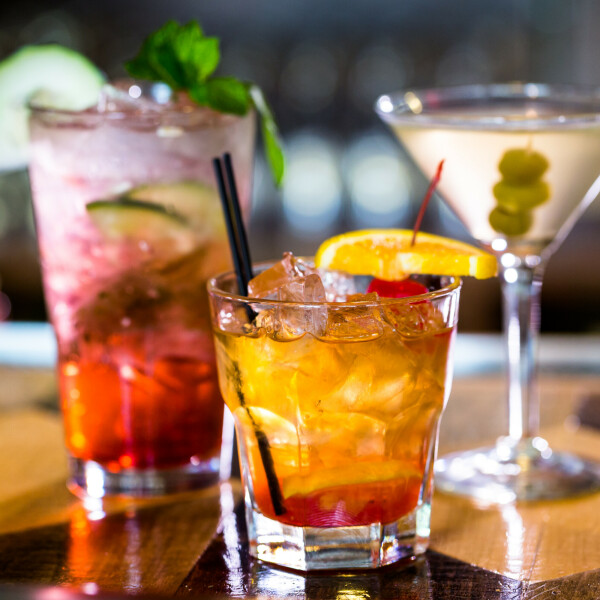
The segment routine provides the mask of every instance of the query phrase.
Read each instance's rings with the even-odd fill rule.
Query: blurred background
[[[43,2],[20,1],[0,7],[0,59],[24,44],[57,42],[84,53],[111,77],[124,76],[123,63],[135,54],[143,38],[170,18],[183,22],[198,18],[207,33],[222,38],[222,72],[257,82],[267,94],[280,124],[289,160],[284,189],[274,189],[262,156],[257,157],[253,213],[250,234],[254,260],[272,258],[289,249],[298,254],[312,254],[323,238],[350,229],[379,226],[412,228],[427,183],[371,108],[378,94],[405,87],[521,80],[600,85],[600,3],[590,0],[453,0],[168,0],[122,0]],[[600,202],[596,200],[549,263],[543,289],[542,331],[550,332],[600,332]],[[0,173],[0,316],[15,320],[44,320],[45,314],[26,172]],[[498,281],[465,282],[460,319],[462,331],[500,331],[501,314]],[[430,204],[422,229],[467,240],[469,235],[437,198]]]

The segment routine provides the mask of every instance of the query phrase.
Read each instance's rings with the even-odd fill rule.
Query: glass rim
[[[380,95],[375,102],[375,111],[382,120],[388,124],[415,127],[467,128],[485,130],[523,130],[532,131],[550,128],[554,129],[584,127],[594,124],[600,125],[600,87],[592,86],[527,82],[512,82],[508,83],[477,84],[424,88],[407,88]],[[565,114],[558,110],[552,115],[532,115],[525,118],[513,118],[506,116],[451,114],[447,112],[436,114],[435,110],[444,110],[444,104],[453,101],[471,101],[475,104],[491,99],[507,101],[546,99],[553,102],[595,103],[597,107],[594,111],[589,109]],[[422,111],[425,106],[433,107],[432,112]]]
[[[88,122],[113,121],[118,122],[126,120],[132,120],[136,122],[148,122],[169,125],[181,125],[190,124],[207,127],[224,126],[242,121],[256,111],[251,107],[245,115],[218,112],[207,106],[191,105],[188,110],[184,111],[176,109],[167,103],[156,102],[160,108],[155,111],[139,109],[125,110],[98,110],[98,103],[85,108],[76,109],[58,108],[45,105],[33,98],[25,105],[32,117],[42,118],[47,117],[59,119],[62,125],[66,122],[75,124]],[[144,82],[133,79],[120,79],[106,84],[126,83],[132,86],[138,84],[147,85],[167,85],[159,82]],[[134,97],[131,103],[135,103]]]
[[[424,276],[438,277],[442,280],[447,279],[446,283],[438,289],[421,294],[400,298],[379,297],[376,301],[370,300],[344,301],[340,302],[326,301],[303,302],[250,297],[223,290],[216,282],[228,279],[236,279],[237,275],[233,269],[216,275],[210,278],[207,283],[208,295],[226,300],[239,302],[247,305],[268,304],[279,306],[298,307],[321,307],[325,306],[333,308],[346,307],[374,307],[391,304],[416,304],[447,296],[459,290],[463,284],[460,276],[440,276],[432,274],[420,274]],[[277,263],[273,260],[254,263],[252,268],[269,267]],[[296,257],[306,261],[312,261],[312,257]],[[351,275],[355,277],[361,277],[366,275]],[[330,269],[334,272],[344,272]]]

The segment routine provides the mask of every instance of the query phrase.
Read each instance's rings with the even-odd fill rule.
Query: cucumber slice
[[[221,235],[226,231],[219,197],[216,189],[196,181],[181,181],[179,182],[149,184],[132,189],[125,194],[126,198],[155,204],[184,217],[197,232],[207,235]]]
[[[77,52],[58,45],[25,46],[0,63],[0,169],[7,169],[25,165],[27,161],[28,127],[27,120],[28,116],[27,103],[34,100],[36,104],[64,110],[81,110],[94,105],[97,101],[101,87],[105,81],[100,71],[86,58]]]
[[[197,244],[196,235],[187,222],[182,216],[172,213],[160,205],[124,198],[117,200],[99,200],[87,204],[86,209],[91,220],[107,239],[122,241],[129,239],[146,242],[159,253],[168,248],[170,254],[183,254],[191,251]]]

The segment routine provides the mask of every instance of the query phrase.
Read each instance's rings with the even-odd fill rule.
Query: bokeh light
[[[289,138],[287,143],[288,159],[287,173],[283,193],[283,204],[284,214],[288,224],[292,229],[316,233],[327,231],[335,222],[340,212],[342,200],[342,181],[339,167],[338,152],[334,143],[322,132],[300,131]]]
[[[344,156],[343,165],[344,178],[350,201],[352,218],[356,225],[362,227],[380,227],[398,225],[409,210],[412,188],[410,172],[400,152],[397,144],[389,135],[381,133],[365,133],[357,136],[348,146]]]

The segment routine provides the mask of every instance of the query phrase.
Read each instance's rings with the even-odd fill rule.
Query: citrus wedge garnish
[[[89,107],[97,102],[100,90],[105,80],[103,74],[87,59],[76,51],[54,44],[34,46],[25,46],[0,62],[0,169],[19,168],[27,162],[28,146],[28,103],[33,101],[36,105],[63,110],[81,110]]]
[[[129,199],[152,203],[162,206],[185,218],[193,227],[196,231],[201,232],[208,237],[225,236],[225,225],[218,193],[215,188],[196,181],[177,181],[175,182],[161,182],[143,185],[132,189],[126,192],[125,197]]]
[[[307,495],[321,490],[343,486],[354,486],[363,484],[378,483],[386,481],[401,479],[406,480],[413,478],[419,479],[423,476],[417,469],[397,460],[389,460],[385,462],[364,463],[360,462],[345,467],[341,466],[314,471],[305,475],[293,475],[283,479],[282,490],[285,498],[300,494]]]
[[[422,232],[417,235],[415,244],[411,246],[413,231],[398,229],[370,229],[350,232],[333,237],[322,243],[317,252],[315,259],[316,266],[345,271],[357,275],[367,275],[390,281],[399,281],[411,274],[426,274],[446,276],[471,276],[480,279],[496,276],[497,262],[493,255],[469,244],[448,238]]]

